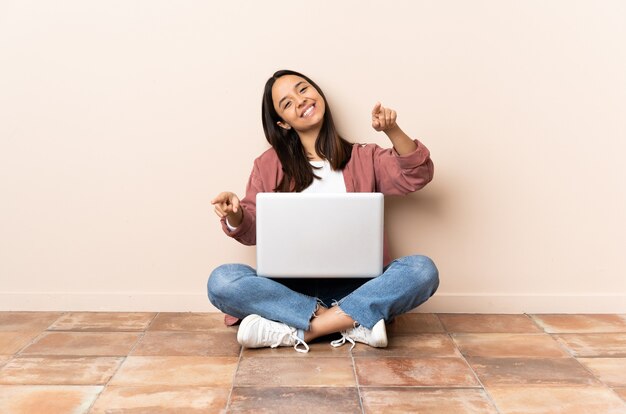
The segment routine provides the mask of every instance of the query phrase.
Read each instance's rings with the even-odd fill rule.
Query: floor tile
[[[332,347],[329,342],[315,342],[308,344],[310,348],[309,353],[300,353],[295,351],[293,347],[261,348],[244,348],[242,355],[245,357],[288,357],[309,358],[332,357],[340,357],[351,358],[350,346]]]
[[[626,413],[626,404],[617,397],[610,389],[601,387],[525,387],[489,387],[487,391],[490,394],[501,414],[622,414]]]
[[[128,356],[110,382],[111,385],[119,385],[134,386],[145,385],[192,386],[231,387],[238,359],[230,357],[177,356]]]
[[[387,348],[374,348],[358,342],[352,352],[353,356],[366,357],[389,357],[391,356],[419,358],[424,357],[462,357],[454,343],[447,334],[416,334],[411,336],[390,336],[388,339],[389,342]],[[349,349],[351,345],[347,342],[344,346]]]
[[[472,357],[467,359],[481,381],[486,386],[509,385],[528,385],[532,384],[543,385],[598,385],[598,381],[583,367],[573,358],[557,358],[553,359],[537,358],[496,358]]]
[[[584,365],[589,368],[596,377],[606,384],[613,387],[626,387],[626,358],[579,358],[578,360]]]
[[[602,333],[600,334],[564,334],[553,336],[576,357],[626,357],[626,333]]]
[[[295,357],[273,358],[252,357],[241,359],[235,380],[235,386],[279,387],[284,386],[323,386],[352,387],[356,386],[351,358],[305,358]]]
[[[140,356],[226,356],[237,357],[241,351],[241,346],[237,343],[236,332],[214,332],[210,333],[190,332],[178,332],[153,331],[146,332],[132,352],[132,355]]]
[[[489,333],[487,334],[453,334],[453,338],[463,355],[468,356],[503,357],[531,357],[558,358],[569,357],[569,354],[561,348],[559,344],[549,334],[519,334],[497,333]]]
[[[149,327],[148,331],[186,331],[203,332],[220,330],[227,332],[236,332],[238,327],[228,327],[224,325],[224,315],[220,313],[195,313],[187,312],[185,313],[159,313]]]
[[[314,413],[353,414],[361,413],[357,389],[352,387],[333,388],[329,387],[234,387],[228,413],[280,414],[305,413]]]
[[[0,331],[42,331],[46,329],[64,313],[60,312],[0,312]]]
[[[46,385],[44,386],[0,386],[0,412],[9,414],[31,414],[35,413],[56,414],[81,414],[86,413],[91,405],[103,388],[102,386],[56,386]]]
[[[548,333],[604,333],[617,332],[626,333],[626,316],[622,315],[608,314],[595,314],[591,315],[583,314],[536,314],[531,316],[536,322],[540,326]]]
[[[361,392],[363,403],[364,412],[376,414],[381,413],[397,414],[414,413],[461,414],[497,414],[496,410],[482,389],[431,389],[409,388],[363,388]]]
[[[447,332],[464,333],[542,333],[541,329],[526,315],[514,314],[437,314]]]
[[[351,352],[349,344],[334,349],[327,338],[312,343],[310,354],[296,353],[291,347],[242,349],[236,341],[237,328],[224,326],[222,313],[0,312],[0,412],[86,413],[95,400],[91,413],[118,412],[223,412],[231,395],[230,412],[361,412],[357,382],[360,386],[364,412],[497,413],[572,413],[626,413],[626,315],[586,315],[404,314],[387,326],[389,346],[380,350],[358,343]]]
[[[441,323],[435,314],[408,313],[396,317],[394,321],[386,326],[387,333],[394,336],[401,335],[423,333],[441,333],[445,332]]]
[[[16,353],[29,344],[38,336],[41,334],[41,331],[33,331],[35,332],[27,331],[0,331],[0,354],[9,355]]]
[[[71,312],[62,316],[47,329],[50,330],[75,331],[144,331],[157,313],[131,313],[109,312]]]
[[[123,356],[128,354],[141,335],[140,333],[124,332],[103,332],[99,333],[79,332],[47,332],[36,342],[22,351],[22,355],[57,355],[80,356]]]
[[[479,386],[474,374],[462,358],[415,358],[413,359],[392,357],[394,358],[355,358],[356,370],[360,386],[400,386],[467,387]]]
[[[226,408],[230,387],[219,388],[207,387],[189,387],[145,386],[132,387],[118,386],[108,386],[97,399],[89,414],[140,413],[150,414],[173,413],[195,414],[206,413],[220,413]]]
[[[46,384],[63,385],[104,385],[111,377],[124,359],[120,357],[80,357],[76,358],[54,357],[17,357],[0,369],[0,384],[25,385],[42,385]]]
[[[14,355],[0,355],[0,368],[6,364],[13,356]]]

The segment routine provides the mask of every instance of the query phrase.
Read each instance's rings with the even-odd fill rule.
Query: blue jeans
[[[273,279],[257,276],[255,269],[243,264],[229,264],[221,265],[212,272],[207,283],[208,297],[212,304],[226,314],[241,318],[251,314],[257,314],[267,319],[278,321],[299,329],[308,330],[311,319],[319,303],[327,308],[337,303],[345,313],[360,324],[371,330],[381,318],[388,322],[398,315],[408,312],[428,300],[435,292],[439,284],[438,271],[432,260],[424,256],[416,255],[396,259],[384,268],[383,274],[376,278],[363,278],[311,279],[289,278]]]

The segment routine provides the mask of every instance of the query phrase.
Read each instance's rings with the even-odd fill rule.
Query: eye
[[[303,87],[300,91],[300,93],[302,93],[309,87],[307,86]]]
[[[290,100],[289,102],[288,102],[284,105],[284,109],[287,109],[291,104]]]

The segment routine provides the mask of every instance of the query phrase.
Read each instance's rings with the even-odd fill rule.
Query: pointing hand
[[[397,112],[391,109],[383,107],[379,101],[374,107],[372,111],[372,126],[376,131],[383,132],[393,128],[398,124],[396,124]]]

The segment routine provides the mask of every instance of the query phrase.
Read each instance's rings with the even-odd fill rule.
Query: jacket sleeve
[[[226,235],[235,239],[245,245],[256,245],[256,197],[257,193],[263,191],[261,178],[257,161],[255,161],[253,168],[246,187],[246,193],[240,204],[243,211],[243,221],[232,231],[228,229],[225,218],[221,219],[222,228]]]
[[[413,140],[417,145],[416,150],[411,153],[400,156],[394,148],[384,149],[376,145],[374,149],[373,156],[374,169],[376,185],[376,191],[381,192],[386,195],[404,195],[419,190],[432,180],[434,171],[434,166],[430,156],[429,150],[418,140]]]

